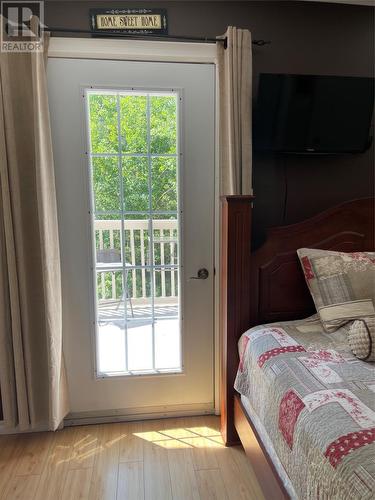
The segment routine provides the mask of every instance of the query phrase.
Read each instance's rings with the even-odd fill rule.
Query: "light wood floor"
[[[264,500],[258,483],[241,447],[224,448],[218,429],[219,419],[210,416],[98,425],[68,428],[54,433],[43,433],[0,437],[0,500],[16,500],[116,500],[125,499],[134,500],[143,499],[148,500],[229,499]]]

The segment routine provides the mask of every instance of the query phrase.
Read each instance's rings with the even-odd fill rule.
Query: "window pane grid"
[[[127,141],[126,134],[122,128],[122,111],[120,99],[124,94],[120,92],[111,92],[110,96],[116,98],[117,124],[117,144],[110,142],[114,152],[95,151],[90,140],[90,164],[92,170],[94,160],[116,160],[119,186],[119,209],[110,209],[106,206],[104,210],[100,210],[95,201],[94,212],[96,221],[106,223],[106,218],[114,217],[120,222],[119,235],[122,268],[122,285],[118,283],[118,266],[109,264],[104,268],[97,269],[97,297],[107,299],[105,285],[111,281],[116,284],[115,299],[118,293],[122,293],[125,363],[124,362],[125,373],[169,372],[182,369],[180,361],[165,367],[156,366],[155,332],[156,318],[163,319],[160,313],[155,313],[156,281],[158,281],[159,296],[168,297],[178,297],[179,267],[178,249],[179,245],[178,232],[179,213],[176,199],[176,210],[154,209],[153,203],[163,202],[162,198],[165,194],[154,199],[153,190],[153,176],[157,171],[159,175],[166,177],[165,164],[153,173],[153,161],[167,160],[176,162],[168,167],[172,173],[177,167],[177,152],[160,153],[154,150],[162,147],[158,136],[151,136],[151,109],[150,96],[157,95],[161,98],[167,94],[141,93],[137,95],[146,97],[146,142],[147,152],[125,152],[124,145]],[[147,297],[149,287],[151,316],[152,369],[134,369],[130,368],[129,351],[129,325],[136,325],[136,319],[129,316],[128,300],[132,298]],[[147,185],[148,209],[138,210],[127,209],[129,188],[124,181],[127,180],[123,159],[130,160],[145,159],[147,163],[148,178]],[[134,256],[134,232],[138,230],[127,227],[128,216],[136,216],[136,220],[147,222],[148,228],[147,238],[149,242],[146,250],[141,253],[142,264],[137,263]],[[105,249],[108,238],[103,227],[99,235],[95,234],[96,247]],[[167,229],[159,229],[158,219],[167,216],[167,221],[176,221],[176,228],[167,225]],[[135,286],[136,276],[141,276],[142,280],[141,293]],[[172,189],[177,190],[177,178],[162,181],[172,183]],[[104,370],[107,375],[113,373],[123,373],[121,369]],[[149,273],[149,286],[145,285],[145,273]],[[145,249],[144,234],[142,229],[142,244]],[[131,263],[126,260],[126,255],[131,255]],[[165,254],[171,263],[164,262]],[[168,147],[176,149],[172,141]],[[169,198],[173,204],[173,191]],[[133,309],[130,301],[131,314],[133,317]],[[130,233],[130,254],[128,236]],[[117,246],[113,243],[114,235],[110,246]],[[156,254],[159,262],[154,262]],[[147,255],[146,262],[143,255]]]

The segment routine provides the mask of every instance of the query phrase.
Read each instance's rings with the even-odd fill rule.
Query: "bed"
[[[265,497],[273,500],[280,498],[373,498],[375,489],[375,443],[375,392],[374,365],[360,361],[353,356],[346,341],[347,333],[344,326],[332,334],[325,334],[318,318],[295,251],[302,247],[316,248],[354,252],[374,249],[373,199],[365,199],[348,202],[300,223],[270,230],[264,246],[251,253],[250,244],[252,197],[236,196],[223,199],[222,221],[221,318],[222,352],[221,417],[223,438],[227,446],[241,441],[251,461]]]

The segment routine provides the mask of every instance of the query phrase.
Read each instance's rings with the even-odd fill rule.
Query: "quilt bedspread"
[[[237,391],[247,397],[264,426],[273,444],[277,454],[292,482],[299,499],[375,499],[375,364],[361,361],[352,355],[347,342],[347,328],[343,327],[333,333],[325,334],[317,315],[304,320],[258,326],[245,333],[239,341],[240,362],[235,385]]]

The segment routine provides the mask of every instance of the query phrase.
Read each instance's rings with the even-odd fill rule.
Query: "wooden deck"
[[[106,300],[108,301],[99,302],[98,313],[99,322],[104,323],[112,323],[118,326],[124,324],[124,302],[116,300],[117,301]],[[137,320],[145,320],[151,317],[151,312],[152,308],[150,303],[140,303],[133,299],[132,304],[132,309],[130,306],[130,301],[127,302],[127,317],[128,321]],[[174,303],[166,303],[164,304],[156,303],[154,307],[154,313],[156,318],[178,318],[178,304]]]
[[[126,359],[128,360],[129,371],[133,372],[152,369],[148,352],[144,347],[145,343],[151,343],[153,330],[157,342],[155,342],[156,358],[160,364],[156,369],[163,368],[173,368],[180,369],[180,356],[179,337],[180,325],[177,304],[155,304],[153,317],[151,303],[145,303],[133,301],[132,308],[127,303],[127,317],[124,313],[124,303],[119,301],[106,301],[99,304],[98,317],[99,321],[98,326],[98,367],[100,372],[105,373],[117,374],[126,373]],[[137,358],[136,365],[132,362]]]

